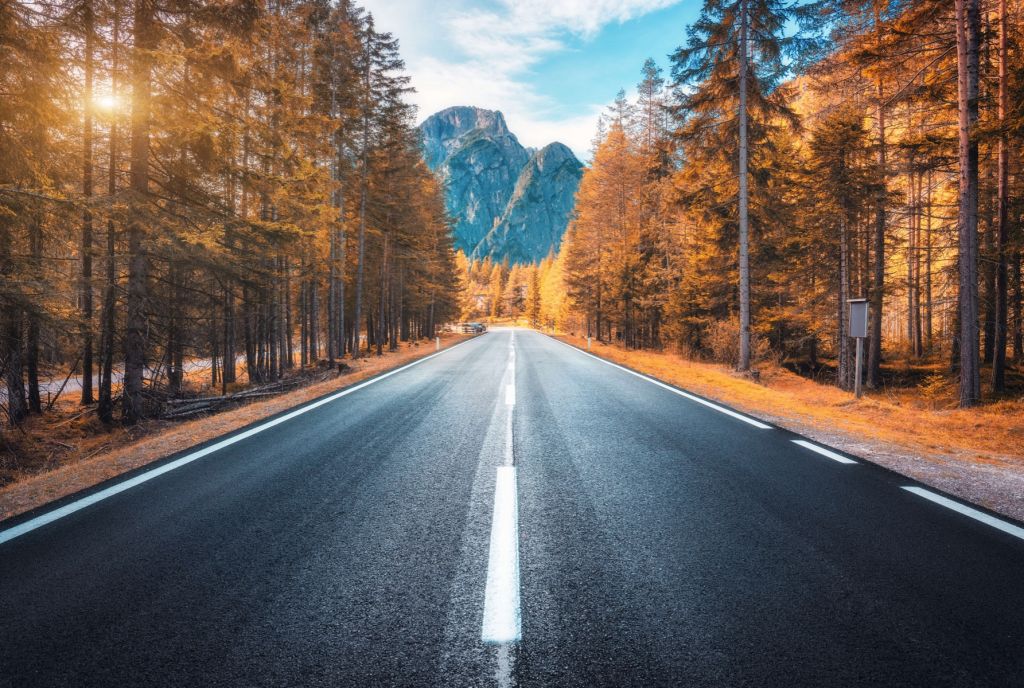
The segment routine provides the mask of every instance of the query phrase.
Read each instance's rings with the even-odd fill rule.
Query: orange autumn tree
[[[576,217],[570,228],[566,252],[565,278],[569,294],[574,303],[586,316],[588,334],[609,341],[617,332],[629,347],[635,344],[637,312],[637,291],[641,282],[639,242],[641,237],[644,175],[643,158],[628,137],[622,119],[613,119],[607,135],[597,148],[592,165],[584,174],[577,196]]]

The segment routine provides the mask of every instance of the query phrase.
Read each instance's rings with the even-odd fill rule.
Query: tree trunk
[[[978,146],[976,138],[976,129],[978,117],[978,82],[980,15],[980,0],[955,0],[958,79],[959,196],[958,229],[959,313],[959,339],[960,407],[975,406],[981,399],[979,362],[978,319],[979,312],[978,297]]]
[[[884,296],[886,207],[887,189],[887,163],[884,84],[880,69],[876,78],[876,115],[878,134],[877,160],[878,188],[876,197],[873,242],[874,263],[870,296],[871,300],[871,323],[867,367],[867,386],[871,388],[881,387],[881,357],[882,323]],[[880,1],[876,0],[874,7],[874,19],[876,35],[876,47],[881,61],[882,31]]]
[[[385,317],[387,293],[387,288],[386,284],[387,280],[389,244],[390,232],[385,231],[384,236],[380,273],[379,300],[378,307],[379,311],[376,341],[377,355],[380,356],[383,352],[383,341],[387,326]]]
[[[309,337],[309,333],[308,322],[309,318],[308,295],[308,278],[306,277],[307,267],[306,256],[303,252],[300,268],[299,318],[300,328],[300,367],[305,368],[309,362],[309,351],[308,347]]]
[[[37,307],[32,307],[27,314],[27,333],[25,345],[25,358],[27,378],[28,405],[30,412],[38,414],[42,412],[42,407],[39,388],[39,365],[40,319]],[[29,225],[29,232],[30,254],[29,262],[31,275],[41,276],[42,266],[42,210],[33,210]]]
[[[24,418],[27,413],[23,375],[21,343],[21,312],[12,302],[4,306],[3,319],[3,345],[4,363],[3,372],[7,390],[7,409],[9,422],[13,425],[17,424]]]
[[[274,281],[267,293],[267,300],[265,307],[267,322],[265,337],[268,347],[268,376],[270,380],[277,380],[280,375],[279,343],[280,339],[279,334],[280,323],[276,279],[278,275],[276,268],[275,261],[271,258],[271,268],[268,272]]]
[[[1013,346],[1014,360],[1019,363],[1024,361],[1024,311],[1024,282],[1022,272],[1022,252],[1019,247],[1014,250],[1012,262],[1013,270],[1011,282],[1014,286],[1014,293],[1013,300],[1014,308],[1013,331]]]
[[[318,283],[315,273],[310,283],[310,322],[309,326],[310,348],[309,354],[311,363],[315,364],[319,356],[319,306]]]
[[[927,177],[926,204],[926,222],[925,239],[926,243],[925,256],[925,335],[927,351],[931,352],[933,348],[933,304],[932,281],[932,249],[933,245],[932,226],[932,170],[929,168]]]
[[[336,299],[337,293],[337,257],[336,234],[332,228],[329,232],[329,240],[328,300],[327,309],[328,313],[327,356],[329,361],[333,361],[336,355],[337,329],[338,324],[336,315],[338,307]]]
[[[345,302],[345,277],[346,255],[346,232],[344,224],[344,217],[343,200],[339,199],[339,222],[337,242],[338,250],[339,273],[337,287],[337,335],[338,341],[337,346],[339,357],[343,357],[345,352],[346,333]]]
[[[94,22],[92,4],[87,0],[83,5],[84,53],[83,132],[83,195],[86,206],[82,217],[80,303],[82,358],[81,404],[89,404],[93,402],[93,303],[92,278],[93,246],[93,218],[89,203],[93,193],[93,58]]]
[[[340,135],[336,134],[335,139],[334,164],[334,179],[338,186],[333,196],[333,200],[337,215],[336,226],[330,229],[331,265],[331,298],[332,342],[331,346],[341,358],[345,352],[345,287],[344,283],[346,239],[344,209],[344,196],[342,175],[343,153]]]
[[[117,284],[115,247],[116,243],[115,225],[113,219],[108,219],[106,231],[106,270],[102,312],[101,317],[99,402],[96,414],[103,423],[113,422],[112,368],[113,364],[116,318],[116,294]],[[111,156],[109,190],[111,197],[116,191],[116,144],[112,141],[116,134],[112,127]]]
[[[226,395],[226,385],[236,383],[236,337],[234,296],[230,279],[225,281],[223,289],[223,339],[222,390]]]
[[[108,215],[106,229],[105,283],[101,318],[100,365],[100,378],[99,399],[97,414],[101,422],[109,424],[113,421],[113,405],[112,384],[116,318],[116,292],[117,288],[116,241],[115,223],[112,217]],[[120,2],[114,2],[111,44],[111,67],[110,78],[112,91],[116,92],[119,85],[118,72],[119,64]],[[112,200],[117,191],[118,127],[115,119],[110,125],[107,194]]]
[[[737,365],[738,371],[747,371],[750,367],[750,298],[748,228],[748,145],[747,118],[747,79],[748,65],[747,42],[748,19],[746,6],[747,0],[739,0],[740,25],[739,46],[739,110],[738,115],[739,137],[739,210],[739,305],[740,309],[739,338],[739,359]]]
[[[283,348],[286,359],[286,368],[291,370],[294,366],[293,329],[291,276],[290,265],[286,256],[281,258],[284,274],[284,280],[282,290],[284,313],[283,321],[284,325],[284,344]]]
[[[848,301],[850,297],[848,264],[849,260],[848,236],[848,214],[844,211],[840,219],[840,252],[838,314],[838,365],[837,376],[838,386],[843,390],[851,388],[850,357],[848,308]]]
[[[149,166],[151,55],[156,46],[155,3],[151,0],[136,0],[134,16],[134,52],[132,60],[132,94],[130,180],[133,194],[127,231],[128,241],[129,273],[128,277],[123,404],[123,414],[126,422],[133,423],[143,418],[143,377],[145,364],[146,324],[145,302],[147,297],[148,261],[144,246],[143,203],[149,187]]]
[[[365,50],[365,64],[363,104],[359,216],[356,287],[354,311],[355,345],[352,350],[352,358],[361,357],[361,350],[359,338],[359,329],[361,325],[364,277],[365,244],[368,185],[368,163],[370,136],[370,104],[372,96],[371,71],[372,62],[371,55],[372,27],[368,27]],[[370,334],[369,329],[367,333],[368,341]]]
[[[998,148],[997,165],[997,210],[995,296],[995,311],[992,380],[993,391],[999,393],[1005,390],[1005,378],[1008,308],[1008,273],[1006,249],[1009,238],[1009,144],[1007,132],[1001,128]],[[1005,125],[1008,103],[1008,43],[1007,0],[999,0],[999,65],[998,88],[998,119],[1001,127]]]
[[[167,341],[168,381],[168,392],[172,397],[180,395],[183,379],[183,371],[179,365],[181,357],[179,353],[181,347],[180,340],[181,335],[179,319],[181,304],[179,299],[180,287],[179,267],[176,260],[172,259],[170,263],[168,275],[169,283],[169,321]]]
[[[255,326],[252,299],[252,288],[247,285],[243,289],[242,305],[243,317],[243,333],[246,363],[246,371],[249,383],[258,382],[259,376],[257,354],[257,346],[255,340]]]
[[[922,225],[921,196],[923,181],[923,175],[919,173],[916,176],[914,237],[914,250],[911,257],[913,266],[913,281],[912,285],[913,293],[912,305],[913,313],[914,355],[918,358],[922,357],[924,352],[923,347],[922,317],[921,310],[921,231]]]
[[[21,326],[22,316],[21,310],[12,298],[0,294],[0,326],[2,330],[0,334],[0,353],[2,357],[0,364],[7,390],[7,407],[8,419],[11,425],[18,424],[27,414],[23,375]],[[13,223],[10,217],[0,216],[0,275],[5,281],[9,280],[13,272],[12,258],[13,238]]]
[[[916,212],[915,201],[913,162],[912,156],[908,156],[908,163],[907,184],[908,188],[907,199],[907,241],[906,264],[906,331],[908,347],[911,352],[915,351],[913,308],[913,286],[914,282],[913,259],[915,252],[915,216]],[[908,114],[908,131],[910,123]]]

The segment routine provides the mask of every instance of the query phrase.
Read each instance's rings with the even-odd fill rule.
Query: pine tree
[[[859,219],[870,205],[874,191],[867,162],[869,152],[863,112],[849,106],[826,116],[814,131],[810,144],[811,156],[806,182],[815,211],[812,218],[826,254],[838,258],[833,264],[837,277],[830,291],[835,294],[834,309],[836,326],[837,384],[844,389],[853,388],[847,300],[853,296],[850,285],[853,233]]]
[[[737,183],[736,200],[736,226],[738,251],[739,371],[749,370],[751,362],[750,346],[749,179],[748,163],[750,143],[761,144],[772,119],[796,120],[786,104],[787,91],[780,84],[788,70],[784,57],[794,40],[783,35],[787,20],[793,15],[793,5],[779,0],[705,0],[699,20],[689,29],[688,43],[672,55],[674,84],[680,101],[678,112],[682,122],[681,135],[685,142],[706,138],[724,146],[730,162],[735,161]]]
[[[541,327],[541,320],[540,318],[542,306],[541,277],[541,268],[535,265],[528,268],[528,288],[526,300],[526,311],[529,322],[532,327]]]
[[[0,88],[4,95],[0,107],[0,220],[0,365],[6,390],[6,412],[10,424],[18,424],[30,410],[40,410],[36,363],[38,355],[40,316],[43,309],[40,291],[45,278],[38,272],[42,255],[43,230],[41,214],[49,201],[55,197],[49,175],[53,168],[53,143],[47,135],[62,125],[57,97],[65,85],[60,68],[59,21],[53,21],[24,3],[3,3],[0,7],[0,35],[8,39],[0,41]],[[25,374],[29,376],[29,388],[26,395]]]
[[[632,347],[635,339],[635,324],[633,302],[637,276],[639,239],[641,223],[641,189],[644,178],[642,161],[628,137],[622,121],[614,117],[605,140],[596,151],[592,165],[586,170],[577,194],[576,217],[570,229],[570,240],[566,255],[566,280],[570,297],[587,316],[587,332],[601,340],[608,340],[621,335]]]
[[[504,293],[505,279],[504,272],[501,265],[495,264],[491,272],[489,281],[490,313],[491,319],[496,319],[504,315]]]

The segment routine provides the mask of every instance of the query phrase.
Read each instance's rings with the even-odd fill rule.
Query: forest
[[[801,372],[851,390],[854,376],[847,299],[869,299],[870,325],[865,344],[864,383],[876,390],[886,384],[886,364],[897,361],[934,373],[925,380],[951,380],[961,408],[1022,393],[1015,366],[1023,360],[1022,321],[1021,143],[1024,132],[1024,63],[1021,59],[1021,5],[1015,0],[830,0],[805,4],[771,0],[707,0],[701,18],[672,57],[667,76],[653,59],[644,64],[635,100],[620,93],[595,135],[593,159],[580,185],[574,219],[558,253],[531,270],[478,265],[466,269],[484,308],[504,292],[492,315],[525,313],[539,323],[637,349],[674,348],[689,357],[710,359],[755,372],[759,361],[783,361]],[[524,312],[529,293],[542,299]]]
[[[871,306],[863,380],[869,388],[883,388],[893,361],[905,361],[955,382],[962,407],[1021,393],[1022,309],[1020,174],[1024,92],[1020,0],[709,0],[664,69],[653,59],[643,64],[634,99],[621,92],[599,123],[572,221],[558,251],[533,267],[474,262],[453,251],[442,183],[425,168],[398,43],[350,0],[259,1],[113,0],[27,3],[2,0],[0,6],[0,400],[11,425],[53,407],[52,380],[80,378],[71,392],[101,423],[138,422],[189,390],[188,361],[207,362],[206,389],[223,394],[434,336],[440,325],[460,317],[516,318],[636,349],[668,350],[729,364],[754,376],[760,363],[773,360],[848,390],[855,385],[846,301],[865,297]]]
[[[267,383],[339,360],[395,349],[400,342],[430,336],[456,313],[459,283],[441,186],[422,162],[409,83],[395,38],[377,29],[370,15],[349,0],[207,2],[202,0],[77,0],[29,3],[1,0],[0,5],[0,346],[4,411],[12,426],[53,406],[50,390],[40,395],[41,379],[80,376],[79,401],[103,423],[133,423],[158,413],[161,401],[183,394],[189,360],[204,360],[209,372],[204,388],[226,392],[240,386]]]

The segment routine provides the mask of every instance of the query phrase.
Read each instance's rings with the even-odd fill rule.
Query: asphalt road
[[[954,501],[860,460],[814,453],[788,431],[755,425],[533,332],[497,330],[367,385],[226,440],[200,457],[191,452],[0,525],[0,686],[36,686],[1018,686],[1024,678],[1024,529]]]

